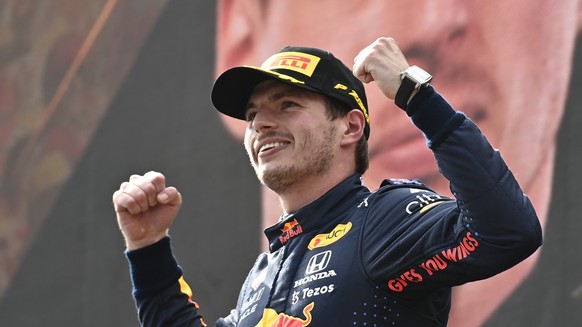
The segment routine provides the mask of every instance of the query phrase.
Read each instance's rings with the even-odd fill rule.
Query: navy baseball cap
[[[370,121],[365,90],[362,82],[355,77],[350,69],[328,51],[316,48],[293,46],[287,46],[266,60],[260,67],[250,66],[244,66],[231,68],[222,73],[215,82],[212,89],[211,100],[216,109],[224,114],[238,119],[245,120],[245,109],[251,94],[257,84],[268,79],[278,80],[285,83],[333,98],[346,105],[351,109],[358,109],[363,112],[366,122],[364,133],[367,140],[370,132]]]

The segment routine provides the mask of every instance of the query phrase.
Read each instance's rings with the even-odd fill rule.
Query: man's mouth
[[[287,143],[279,142],[271,142],[273,143],[268,143],[261,146],[259,150],[259,153],[267,151],[273,149],[277,147],[283,146],[283,145]]]

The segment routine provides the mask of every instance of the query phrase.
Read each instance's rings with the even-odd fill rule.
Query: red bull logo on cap
[[[312,319],[311,311],[313,310],[314,306],[314,302],[312,302],[303,308],[303,314],[305,318],[301,318],[295,317],[282,313],[278,313],[274,310],[270,308],[264,309],[263,317],[262,318],[255,327],[302,327],[307,326],[311,323]]]
[[[282,69],[291,70],[302,74],[311,77],[320,60],[320,58],[316,56],[299,52],[282,52],[274,55],[269,58],[262,64],[261,68],[265,70]]]

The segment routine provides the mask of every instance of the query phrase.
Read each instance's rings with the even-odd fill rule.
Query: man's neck
[[[305,179],[289,188],[283,192],[278,194],[279,200],[284,214],[292,213],[311,203],[319,198],[354,173],[334,174],[329,173],[323,176],[313,176]]]

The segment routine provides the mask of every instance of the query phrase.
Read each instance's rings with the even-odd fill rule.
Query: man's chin
[[[293,186],[296,182],[300,180],[300,174],[296,171],[290,167],[261,167],[263,168],[257,171],[257,176],[260,182],[272,190],[278,193],[283,191]]]

